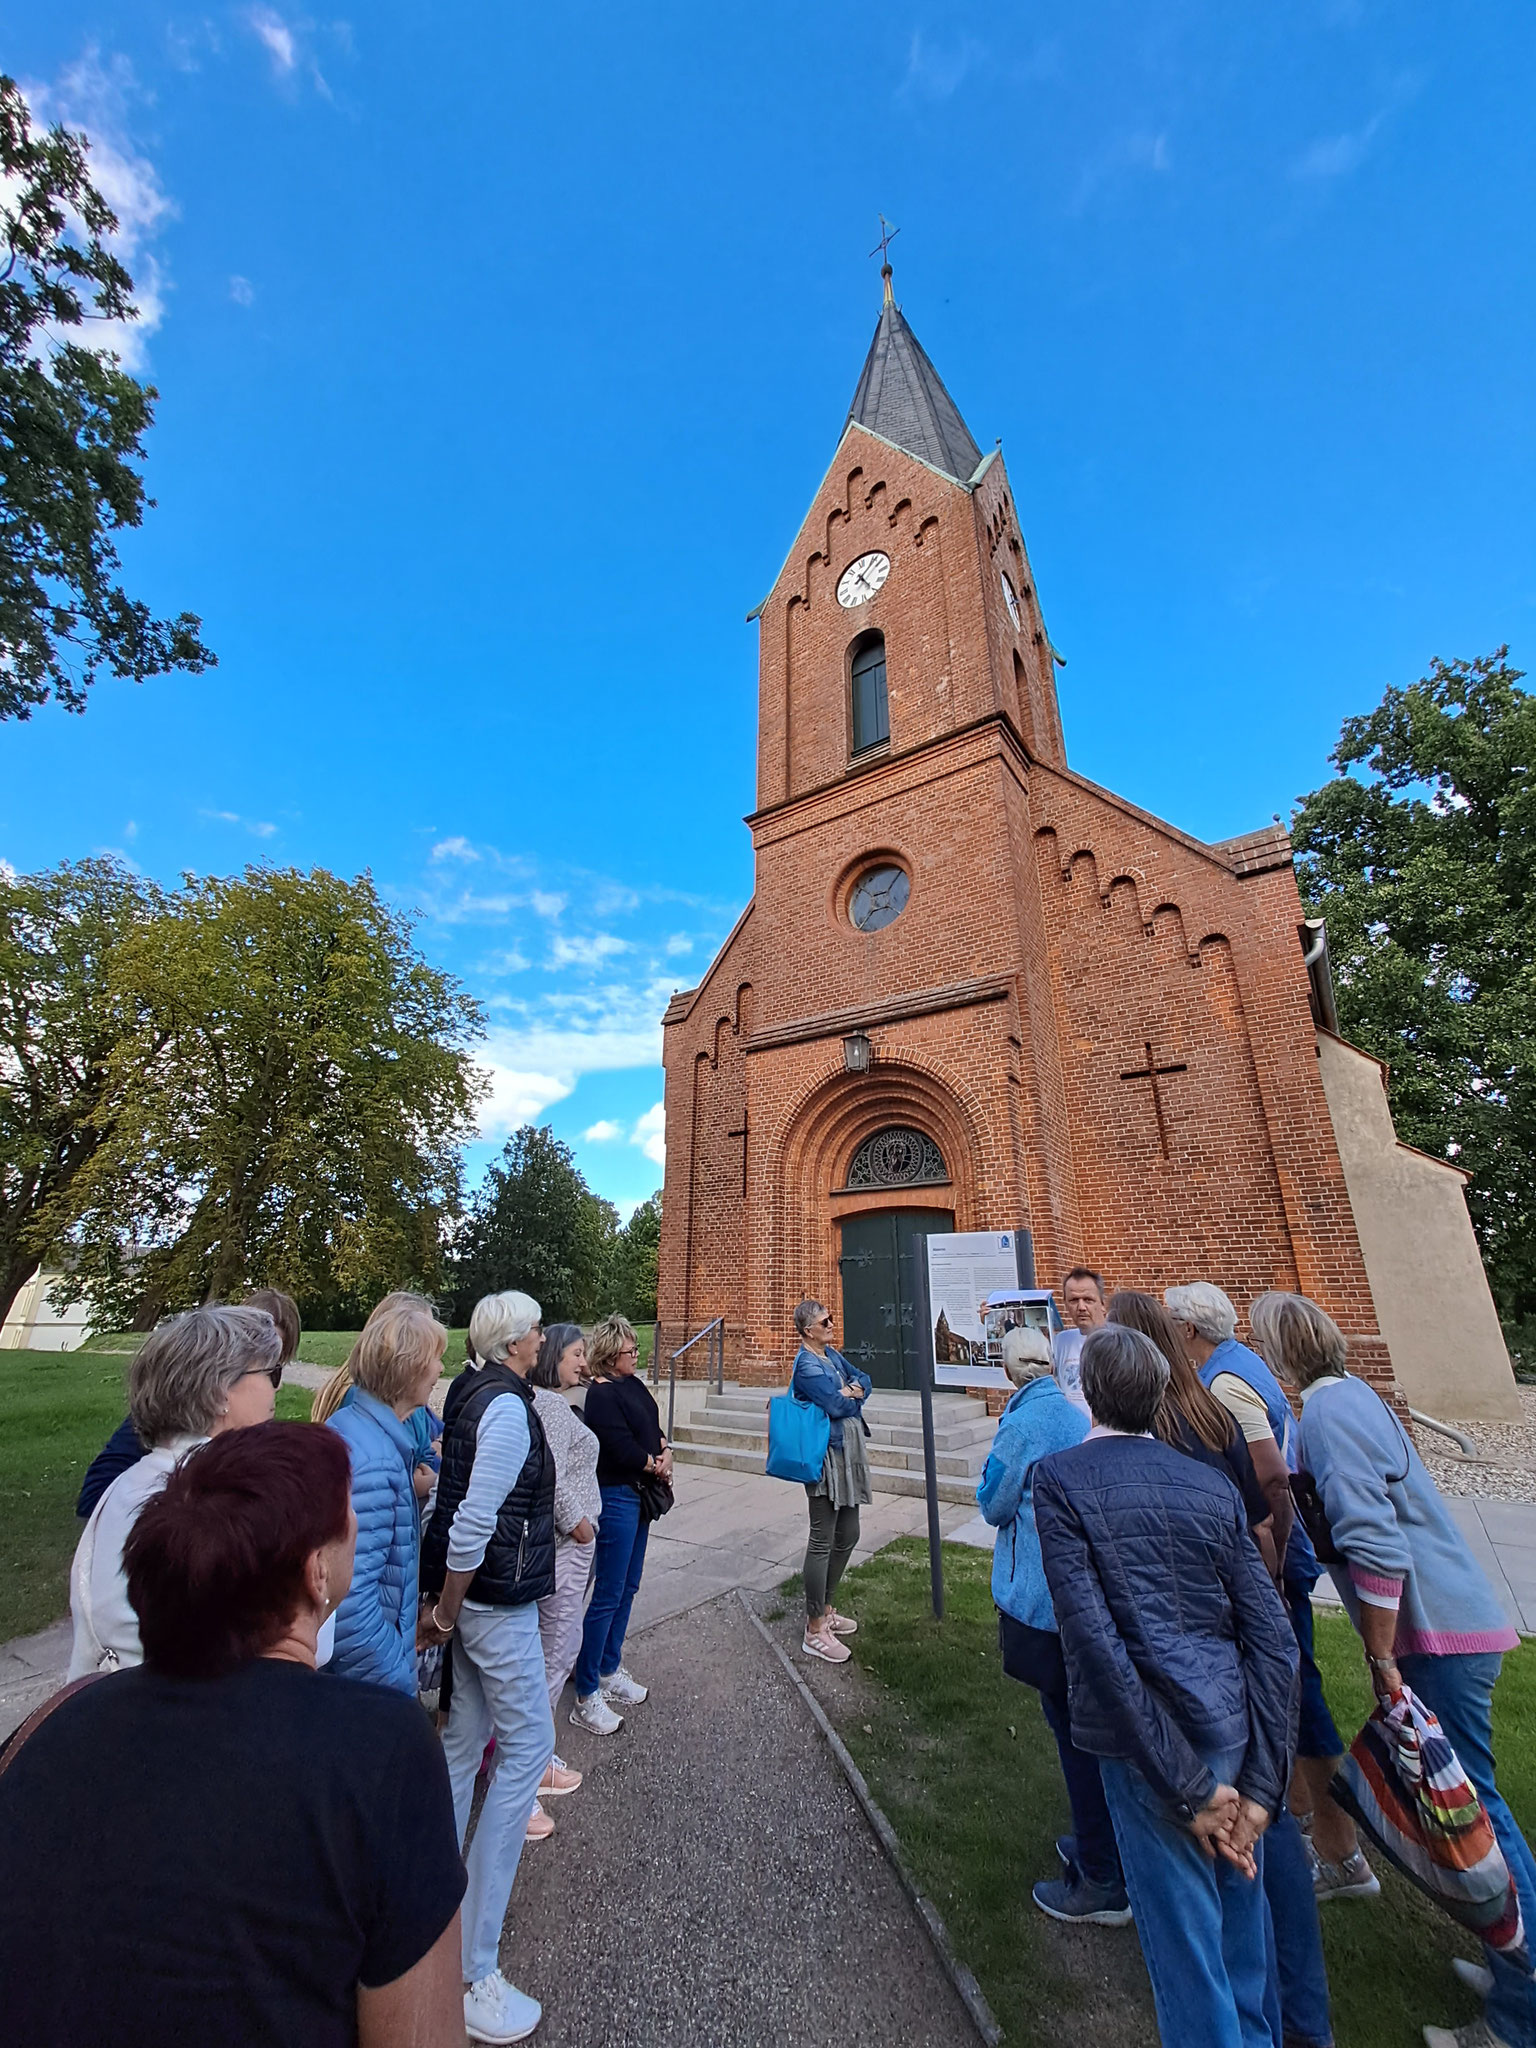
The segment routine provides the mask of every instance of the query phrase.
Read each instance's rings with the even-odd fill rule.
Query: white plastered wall
[[[1325,1031],[1318,1031],[1320,1070],[1380,1327],[1389,1349],[1398,1383],[1409,1405],[1441,1419],[1515,1420],[1521,1412],[1511,1367],[1463,1194],[1464,1176],[1458,1169],[1398,1142],[1388,1106],[1385,1073],[1378,1060]]]

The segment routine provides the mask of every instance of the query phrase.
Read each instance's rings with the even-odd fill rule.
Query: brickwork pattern
[[[1000,455],[968,491],[856,425],[849,430],[761,616],[759,808],[752,818],[757,881],[751,906],[699,987],[674,998],[665,1021],[667,1159],[658,1310],[664,1356],[715,1315],[727,1317],[727,1373],[754,1384],[782,1383],[793,1353],[792,1307],[809,1293],[841,1312],[840,1225],[846,1215],[914,1203],[951,1210],[957,1229],[1030,1227],[1043,1282],[1083,1259],[1120,1286],[1214,1278],[1242,1308],[1264,1287],[1302,1287],[1339,1318],[1359,1368],[1391,1391],[1391,1365],[1379,1334],[1321,1083],[1295,926],[1301,911],[1283,839],[1256,837],[1242,851],[1209,848],[1077,777],[1065,766],[1051,652]],[[851,1155],[878,1128],[914,1124],[940,1145],[950,1183],[917,1191],[843,1191]],[[886,636],[890,743],[851,762],[849,648],[870,628]],[[856,876],[874,860],[897,860],[912,880],[908,906],[885,930],[858,933],[847,912]],[[834,586],[848,560],[879,547],[893,564],[879,596],[851,612],[837,605]],[[840,1018],[861,1017],[875,1053],[867,1075],[845,1073]],[[1020,610],[1014,626],[1001,583],[1006,570]]]

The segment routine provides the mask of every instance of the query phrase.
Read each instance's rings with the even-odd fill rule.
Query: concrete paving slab
[[[995,1549],[997,1530],[978,1513],[949,1532],[946,1540],[990,1551]]]

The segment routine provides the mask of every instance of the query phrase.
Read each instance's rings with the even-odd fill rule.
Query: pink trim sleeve
[[[1392,1608],[1398,1607],[1403,1589],[1403,1579],[1386,1577],[1366,1571],[1351,1565],[1349,1571],[1352,1584],[1358,1597],[1369,1605]]]

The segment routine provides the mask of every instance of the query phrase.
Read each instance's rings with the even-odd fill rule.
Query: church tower
[[[667,1155],[658,1311],[663,1355],[716,1316],[725,1318],[727,1371],[746,1382],[783,1383],[793,1354],[792,1309],[806,1295],[829,1303],[848,1351],[884,1386],[914,1385],[913,1237],[933,1231],[1029,1229],[1043,1285],[1080,1261],[1148,1291],[1195,1277],[1217,1280],[1241,1307],[1266,1287],[1300,1288],[1326,1305],[1351,1337],[1355,1368],[1392,1383],[1319,1066],[1289,839],[1277,825],[1208,846],[1086,781],[1067,766],[1050,643],[1001,449],[985,455],[894,298],[888,264],[879,319],[832,461],[773,586],[761,604],[754,896],[699,986],[675,995],[663,1019]]]

